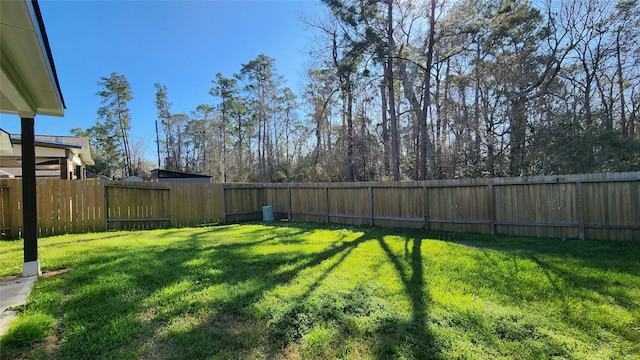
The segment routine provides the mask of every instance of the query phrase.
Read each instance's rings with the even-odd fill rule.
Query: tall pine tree
[[[125,177],[133,175],[133,171],[131,149],[129,139],[129,134],[131,126],[131,119],[128,106],[128,102],[133,99],[130,85],[125,76],[112,72],[109,77],[101,77],[98,85],[102,88],[96,95],[101,97],[101,107],[97,110],[98,118],[93,130],[96,135],[96,145],[100,148],[108,150],[107,153],[112,154],[117,153],[120,159],[118,163],[123,171],[122,175]],[[112,163],[109,168],[113,169],[118,166]],[[115,159],[109,159],[110,162],[115,162]]]

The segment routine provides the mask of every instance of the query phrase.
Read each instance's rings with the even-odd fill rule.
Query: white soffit
[[[44,27],[37,3],[30,0],[0,1],[0,112],[5,113],[16,114],[22,117],[32,117],[37,114],[55,116],[63,116],[64,104],[59,86]]]

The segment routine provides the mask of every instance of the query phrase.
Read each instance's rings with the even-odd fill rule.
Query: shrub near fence
[[[389,183],[373,182],[354,183],[272,184],[246,184],[132,183],[92,180],[37,180],[39,236],[123,229],[138,229],[261,220],[263,205],[272,205],[275,218],[359,225],[363,224],[390,227],[408,227],[435,230],[549,237],[640,241],[640,172],[628,173],[430,181]],[[21,205],[22,199],[21,180],[0,179],[0,227],[3,239],[20,238],[22,220]]]

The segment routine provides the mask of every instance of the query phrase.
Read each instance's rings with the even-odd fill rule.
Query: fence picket
[[[392,183],[369,182],[365,183],[269,184],[170,184],[107,182],[96,180],[63,180],[37,179],[37,193],[40,236],[103,230],[110,229],[149,228],[260,220],[262,206],[271,205],[277,218],[349,224],[375,224],[380,226],[426,228],[433,230],[464,231],[486,233],[614,240],[640,240],[640,171],[632,173],[544,176],[517,178],[447,180]],[[16,239],[21,236],[22,218],[22,182],[17,179],[0,179],[0,226],[4,238]]]

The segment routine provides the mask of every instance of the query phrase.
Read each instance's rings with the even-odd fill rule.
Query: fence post
[[[426,230],[429,230],[429,210],[428,205],[427,188],[427,184],[426,180],[421,181],[422,189],[422,209],[425,227]]]
[[[585,238],[584,210],[584,206],[583,189],[581,181],[576,181],[577,199],[577,208],[578,236],[580,240],[584,240]]]
[[[174,225],[173,212],[172,203],[172,199],[173,185],[171,182],[169,185],[168,201],[169,203],[169,223],[170,223],[169,227],[174,226],[177,226],[175,225]]]
[[[330,219],[329,212],[330,214],[329,208],[329,204],[328,187],[325,186],[325,197],[326,215],[326,223],[329,223]]]
[[[374,224],[374,218],[373,201],[373,197],[372,186],[369,185],[368,187],[369,203],[369,220],[370,226],[373,226]]]
[[[105,181],[104,188],[104,203],[105,209],[104,213],[105,223],[105,231],[109,231],[109,215],[110,217],[109,211],[108,192],[108,185]]]
[[[287,190],[288,200],[287,198],[288,204],[288,221],[292,221],[292,207],[291,192],[291,188],[289,184],[287,184]]]
[[[227,223],[226,218],[227,214],[226,216],[226,191],[227,189],[224,184],[220,185],[222,186],[222,197],[221,202],[222,200],[223,217],[222,221],[224,225],[225,224]]]
[[[491,179],[488,185],[488,208],[490,224],[490,231],[491,235],[495,235],[496,231],[495,218],[495,200],[492,181],[491,183]]]

